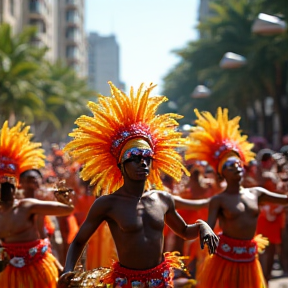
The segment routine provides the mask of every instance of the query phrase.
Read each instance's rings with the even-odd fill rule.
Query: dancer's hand
[[[57,187],[54,191],[55,198],[60,202],[67,205],[72,206],[73,204],[72,195],[73,197],[74,193],[73,189],[67,188],[65,185],[65,181],[60,181],[57,186]]]
[[[206,222],[202,220],[197,220],[196,223],[200,224],[200,230],[199,234],[200,238],[200,243],[201,249],[204,249],[204,245],[206,244],[208,246],[209,254],[214,254],[218,245],[219,241],[219,240],[217,236]]]
[[[58,281],[57,288],[69,288],[70,286],[70,282],[73,277],[74,277],[77,272],[78,271],[68,271],[70,272],[66,272],[61,275]]]

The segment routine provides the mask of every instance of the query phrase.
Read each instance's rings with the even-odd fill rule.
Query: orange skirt
[[[217,253],[218,249],[221,250],[221,234],[220,236],[220,241],[217,250],[215,255],[210,255],[206,257],[199,273],[199,276],[197,280],[197,288],[267,288],[260,263],[256,254],[258,250],[255,250],[255,257],[250,257],[253,252],[253,244],[257,249],[257,244],[255,240],[239,240],[239,244],[237,244],[238,240],[225,237],[225,242],[223,247],[223,251],[218,251],[221,253]],[[234,252],[235,257],[234,261],[231,257],[233,253],[228,254],[229,249]],[[231,241],[229,244],[229,238]]]
[[[150,287],[158,288],[173,287],[173,268],[181,269],[185,269],[185,267],[178,252],[165,252],[164,255],[164,261],[157,266],[151,269],[145,270],[134,270],[125,268],[118,262],[113,262],[111,273],[106,275],[103,282],[107,284],[114,285],[119,288],[152,288]]]
[[[74,278],[71,281],[71,287],[76,288],[85,287],[89,288],[96,287],[102,287],[106,283],[106,287],[125,288],[162,288],[173,287],[173,268],[182,269],[186,272],[182,257],[179,257],[178,252],[168,252],[164,254],[164,261],[154,268],[145,270],[136,270],[128,269],[120,265],[120,262],[114,262],[110,268],[104,268],[102,267],[88,271],[76,274]],[[189,283],[193,284],[195,280],[190,280]]]
[[[54,256],[47,251],[46,244],[39,240],[26,243],[15,243],[11,244],[7,243],[2,244],[10,258],[10,262],[0,274],[0,288],[26,288],[30,287],[53,288],[57,288],[58,272],[55,262]]]

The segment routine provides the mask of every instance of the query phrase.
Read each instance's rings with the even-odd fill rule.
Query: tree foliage
[[[281,17],[287,19],[287,5],[282,1],[257,0],[253,1],[243,0],[236,0],[222,1],[211,1],[210,7],[212,15],[199,24],[198,29],[201,38],[191,42],[184,48],[175,52],[181,59],[177,66],[165,77],[163,94],[176,103],[178,107],[177,112],[185,116],[183,123],[192,123],[194,118],[193,107],[215,113],[217,106],[228,107],[231,116],[242,115],[242,125],[249,133],[258,131],[251,131],[253,119],[249,119],[247,112],[248,107],[255,111],[255,102],[259,101],[263,107],[266,96],[271,96],[276,101],[279,94],[279,77],[283,76],[284,63],[288,61],[288,45],[287,32],[283,34],[266,36],[254,35],[251,30],[252,24],[260,12],[270,14],[284,12]],[[220,68],[219,64],[221,59],[226,52],[232,52],[246,57],[248,64],[240,68],[227,70]],[[191,93],[197,84],[204,84],[212,90],[212,95],[206,99],[191,99]]]
[[[96,93],[88,88],[86,79],[80,79],[73,69],[59,62],[54,64],[49,63],[45,58],[47,47],[41,48],[35,47],[31,43],[36,34],[36,30],[32,27],[25,28],[22,33],[13,36],[10,25],[3,23],[0,28],[0,124],[9,119],[11,125],[20,120],[32,125],[37,140],[59,141],[65,139],[68,133],[73,127],[75,119],[86,111],[86,104],[88,100],[95,98]]]

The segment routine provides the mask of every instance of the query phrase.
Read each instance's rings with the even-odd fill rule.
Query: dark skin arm
[[[87,242],[100,225],[104,220],[104,215],[106,214],[107,208],[105,197],[101,197],[96,200],[91,207],[86,219],[80,228],[76,236],[70,245],[68,251],[64,270],[64,274],[61,277],[58,282],[58,288],[67,287],[67,283],[69,283],[69,280],[72,279],[75,274],[74,268]]]
[[[194,199],[196,200],[187,199],[181,198],[183,197],[173,195],[174,200],[176,209],[182,209],[197,210],[208,207],[209,206],[210,198],[206,199]]]
[[[197,238],[199,235],[200,241],[200,245],[203,250],[204,244],[208,243],[209,253],[212,254],[214,253],[217,246],[218,241],[218,237],[214,233],[212,229],[210,228],[206,222],[201,220],[197,220],[197,223],[193,224],[187,224],[183,219],[177,212],[175,209],[175,203],[173,198],[174,197],[167,193],[166,196],[168,199],[169,207],[166,213],[165,223],[172,229],[175,234],[182,238],[186,240],[193,239]]]
[[[74,268],[87,242],[100,225],[105,219],[104,218],[106,208],[105,201],[104,197],[101,197],[95,201],[92,206],[84,222],[80,228],[76,236],[72,242],[69,248],[66,261],[64,273],[65,272],[74,270]],[[74,253],[69,253],[70,249]]]
[[[24,200],[22,200],[20,205],[29,209],[29,213],[31,214],[46,215],[65,216],[70,214],[74,209],[74,208],[71,204],[71,206],[54,201],[45,201],[39,200],[32,198],[28,198]]]
[[[288,205],[288,196],[287,194],[283,194],[271,192],[261,187],[257,187],[250,189],[258,194],[258,198],[259,204],[272,203],[282,205]]]

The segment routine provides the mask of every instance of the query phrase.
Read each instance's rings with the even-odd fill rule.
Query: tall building
[[[77,73],[82,76],[87,76],[88,71],[87,68],[87,47],[86,36],[84,28],[84,0],[55,0],[54,8],[55,6],[55,20],[57,32],[56,43],[56,51],[57,59],[61,59],[65,60],[68,65],[74,68]]]
[[[65,61],[68,65],[73,67],[79,76],[87,76],[87,62],[86,43],[84,25],[84,0],[0,0],[0,21],[8,23],[11,25],[14,34],[20,33],[25,26],[31,25],[37,27],[37,32],[36,36],[33,40],[33,44],[40,47],[46,45],[49,49],[46,55],[47,60],[54,62],[58,60]]]
[[[110,89],[107,83],[110,79],[117,87],[124,88],[119,78],[119,47],[117,43],[114,35],[108,36],[101,36],[94,32],[91,32],[88,37],[88,81],[90,88],[104,95],[110,95]]]

